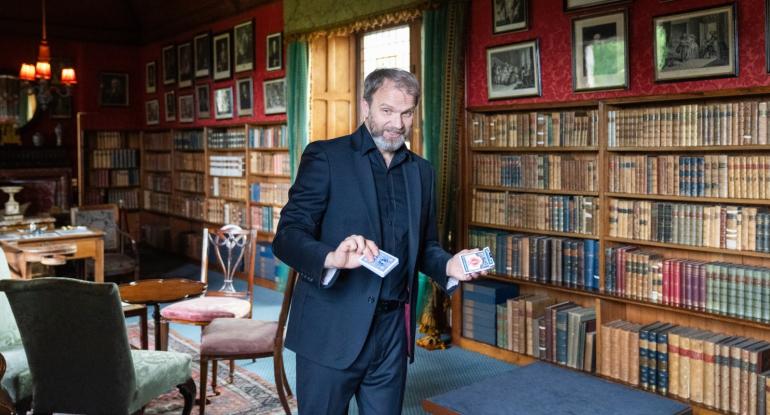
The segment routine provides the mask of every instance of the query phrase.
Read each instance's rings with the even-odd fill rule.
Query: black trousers
[[[349,401],[355,394],[360,415],[396,415],[401,414],[406,377],[407,355],[407,347],[403,308],[375,315],[368,337],[359,356],[349,368],[342,370],[335,369],[320,365],[310,359],[297,355],[296,360],[297,388],[297,397],[300,415],[339,415],[346,414]]]

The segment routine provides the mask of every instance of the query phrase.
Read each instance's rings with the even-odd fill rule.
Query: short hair
[[[372,103],[372,96],[383,84],[386,79],[393,81],[398,89],[404,90],[408,94],[415,98],[415,105],[419,104],[420,92],[420,86],[414,74],[402,69],[396,68],[382,68],[372,71],[365,79],[363,97],[370,106]]]

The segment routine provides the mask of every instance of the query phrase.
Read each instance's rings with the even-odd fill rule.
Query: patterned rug
[[[258,414],[271,415],[276,415],[284,413],[274,385],[266,381],[248,370],[236,365],[236,369],[233,384],[228,383],[229,367],[228,362],[221,362],[218,366],[218,382],[220,395],[216,396],[211,392],[210,385],[211,370],[209,367],[208,394],[209,402],[206,407],[206,415],[254,415]],[[180,414],[183,407],[183,399],[180,393],[175,390],[163,395],[152,401],[145,408],[144,415],[163,415]],[[171,330],[169,334],[169,350],[186,353],[193,357],[192,371],[196,386],[200,389],[200,381],[199,377],[200,365],[198,350],[198,344]],[[130,344],[139,346],[139,329],[138,324],[130,324],[128,328]],[[152,349],[154,336],[152,324],[150,327],[149,339]],[[291,397],[289,403],[292,409],[296,412],[296,401]],[[192,413],[197,414],[198,408],[194,407]]]

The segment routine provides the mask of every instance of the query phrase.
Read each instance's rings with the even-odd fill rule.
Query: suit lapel
[[[420,221],[421,203],[421,182],[419,169],[416,162],[410,161],[403,166],[405,171],[406,191],[408,210],[409,224],[408,228],[409,240],[408,285],[410,292],[410,298],[414,293],[411,292],[416,268],[416,262],[419,251]]]
[[[365,204],[366,212],[368,216],[370,227],[373,232],[374,237],[374,241],[379,247],[382,243],[382,239],[381,230],[379,224],[379,219],[380,215],[378,207],[375,184],[368,156],[361,154],[360,150],[353,154],[353,163],[355,167],[356,177],[358,180],[360,192]]]

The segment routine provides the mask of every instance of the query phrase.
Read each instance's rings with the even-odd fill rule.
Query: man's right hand
[[[378,246],[373,241],[365,239],[360,235],[351,235],[340,243],[336,250],[327,254],[324,264],[324,268],[351,269],[361,266],[359,259],[364,254],[370,261],[379,254]]]

